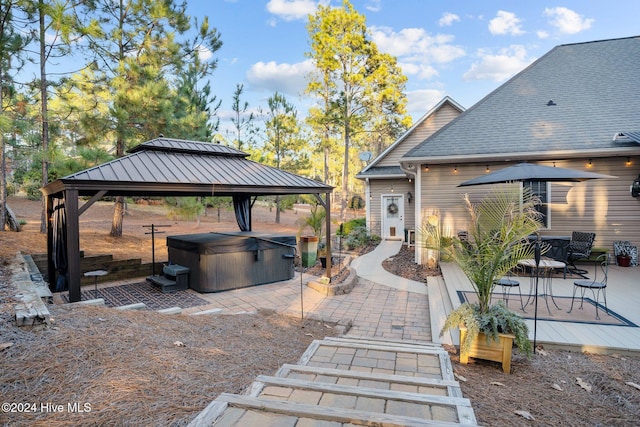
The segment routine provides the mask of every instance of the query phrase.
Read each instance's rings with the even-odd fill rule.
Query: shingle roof
[[[388,178],[395,177],[405,177],[406,173],[398,166],[376,166],[366,169],[358,173],[357,177],[361,179],[363,178],[382,177]]]
[[[613,135],[621,131],[639,128],[640,118],[640,37],[627,38],[557,46],[405,155],[402,160],[464,158],[518,155],[523,156],[533,153],[574,153],[587,150],[617,150],[626,144],[613,141]],[[638,145],[628,141],[627,147]]]
[[[81,190],[80,195],[93,194],[98,190],[108,190],[110,195],[176,195],[185,194],[229,195],[239,193],[262,194],[330,193],[333,187],[320,182],[246,159],[247,154],[229,147],[214,143],[207,143],[166,138],[158,138],[135,147],[125,156],[62,178],[47,185],[43,190],[46,195],[60,191],[64,187],[74,187]]]

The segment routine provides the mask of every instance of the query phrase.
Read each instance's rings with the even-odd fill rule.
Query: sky
[[[355,10],[364,15],[373,40],[381,51],[394,55],[408,80],[406,87],[409,113],[416,121],[445,96],[449,96],[467,109],[557,45],[640,35],[640,2],[613,0],[547,0],[543,1],[441,0],[350,0]],[[223,45],[215,54],[219,65],[210,78],[213,91],[223,102],[220,110],[221,130],[230,126],[232,96],[237,84],[244,84],[243,101],[247,101],[251,109],[266,108],[268,98],[278,91],[297,106],[299,115],[304,116],[312,101],[301,96],[306,86],[305,75],[312,70],[312,63],[306,56],[310,49],[306,26],[309,14],[315,13],[318,4],[340,6],[343,0],[187,0],[188,12],[194,16],[208,15],[211,24],[220,32]]]

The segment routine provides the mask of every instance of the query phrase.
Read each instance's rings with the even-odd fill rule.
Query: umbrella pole
[[[537,343],[537,323],[538,301],[538,296],[539,274],[539,267],[541,256],[540,239],[541,241],[540,235],[538,234],[534,249],[536,267],[535,270],[535,281],[534,314],[534,334],[533,351],[535,355]]]

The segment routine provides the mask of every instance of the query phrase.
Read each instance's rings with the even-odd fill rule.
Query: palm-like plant
[[[497,191],[485,197],[480,203],[475,204],[470,201],[468,195],[465,195],[465,203],[470,216],[470,224],[467,240],[455,239],[451,247],[452,255],[457,263],[472,282],[478,298],[481,313],[486,313],[489,309],[491,297],[497,279],[505,275],[517,265],[518,261],[525,258],[533,258],[533,247],[530,243],[528,237],[536,232],[541,227],[540,214],[535,208],[539,200],[525,191],[521,200],[520,192]]]
[[[533,234],[541,227],[540,214],[536,209],[539,199],[526,190],[522,192],[519,188],[518,191],[501,190],[492,193],[476,204],[472,203],[466,194],[465,201],[470,218],[468,237],[464,239],[454,238],[453,243],[448,249],[452,257],[471,281],[478,299],[478,304],[464,303],[450,314],[441,333],[458,326],[461,322],[466,323],[470,333],[467,336],[468,343],[460,343],[468,348],[476,337],[478,331],[484,332],[489,336],[497,336],[497,332],[516,333],[516,345],[526,352],[528,342],[526,325],[519,325],[514,330],[497,330],[515,328],[506,325],[513,324],[512,320],[506,323],[500,320],[487,322],[481,320],[491,313],[498,313],[491,306],[491,295],[496,285],[496,280],[505,275],[518,264],[521,259],[534,257],[534,249],[527,237]],[[524,344],[522,348],[518,343]]]

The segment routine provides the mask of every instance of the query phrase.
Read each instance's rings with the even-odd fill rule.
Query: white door
[[[396,239],[404,240],[404,204],[403,195],[394,195],[382,195],[382,238],[395,240]]]

